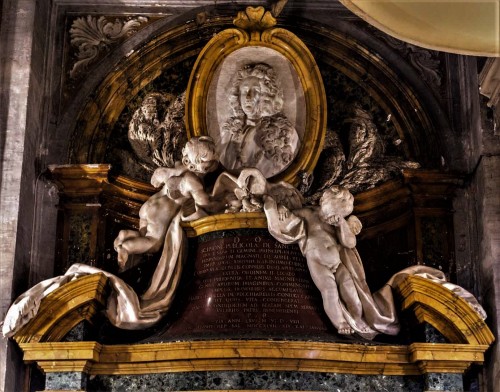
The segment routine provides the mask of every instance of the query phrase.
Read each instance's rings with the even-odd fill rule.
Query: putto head
[[[213,139],[209,136],[202,136],[198,137],[193,137],[187,142],[182,151],[182,163],[192,172],[203,174],[214,171],[217,167],[219,162],[219,157],[216,151]]]
[[[354,206],[354,197],[346,188],[339,186],[333,186],[323,192],[320,201],[320,210],[322,217],[325,221],[329,221],[330,218],[335,215],[345,218],[353,212]]]

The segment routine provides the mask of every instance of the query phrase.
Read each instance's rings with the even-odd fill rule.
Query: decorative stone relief
[[[219,132],[219,137],[220,161],[228,171],[238,172],[245,167],[254,167],[258,169],[268,178],[280,173],[288,167],[296,156],[300,146],[299,134],[296,129],[295,125],[288,117],[285,110],[287,108],[286,99],[290,100],[291,96],[285,96],[276,68],[264,63],[247,63],[234,74],[230,83],[229,92],[225,94],[232,112],[225,120]],[[267,47],[258,52],[251,49],[253,56],[258,55],[269,54]],[[295,115],[299,108],[295,107],[292,111]],[[302,102],[297,98],[293,97],[293,101]],[[282,68],[279,73],[283,73],[286,68]]]
[[[195,59],[189,58],[173,66],[164,72],[138,93],[136,97],[129,102],[116,122],[106,153],[105,161],[110,162],[114,170],[118,173],[124,173],[128,176],[148,183],[152,173],[158,166],[173,166],[169,159],[161,158],[165,155],[179,161],[182,155],[180,149],[187,139],[184,121],[185,92],[189,77],[189,71],[193,66]],[[160,146],[166,134],[173,138],[180,137],[177,143],[169,141],[169,145],[158,149],[154,146]],[[148,110],[154,111],[152,120],[145,121],[140,113]],[[150,136],[146,138],[134,133],[138,132],[141,122],[143,130]],[[158,151],[157,156],[164,162],[159,165],[153,161],[154,151]],[[142,107],[148,100],[151,108],[147,109]],[[162,152],[164,149],[169,152]],[[145,99],[151,95],[150,99]]]
[[[349,132],[349,156],[347,160],[346,167],[347,171],[340,184],[349,190],[358,191],[372,188],[377,184],[387,180],[394,176],[394,174],[405,168],[411,168],[415,169],[421,167],[417,162],[405,161],[397,157],[388,157],[384,155],[385,150],[385,146],[379,134],[371,116],[368,112],[358,107],[355,107],[351,126]]]
[[[111,20],[104,16],[97,17],[89,15],[86,17],[79,17],[74,20],[70,29],[71,43],[72,47],[76,50],[76,61],[73,65],[70,74],[70,79],[76,79],[80,76],[87,70],[89,65],[93,63],[104,53],[110,50],[111,46],[116,44],[129,37],[136,32],[148,22],[148,18],[143,16],[123,18],[115,18]]]
[[[439,69],[440,62],[437,52],[425,49],[402,41],[388,35],[384,34],[377,30],[376,35],[384,40],[387,44],[401,53],[411,64],[411,65],[417,69],[425,82],[431,86],[441,86],[441,75]]]
[[[335,184],[340,184],[354,193],[369,189],[398,175],[403,168],[419,168],[418,162],[407,161],[394,154],[399,154],[398,149],[403,142],[394,133],[390,125],[390,118],[382,125],[382,133],[375,124],[372,112],[380,119],[380,114],[371,107],[366,109],[359,104],[342,103],[341,108],[341,117],[331,125],[344,128],[339,130],[328,129],[321,159],[314,173],[314,182],[309,175],[301,181],[300,191],[306,196],[309,203],[316,204],[322,192]],[[184,121],[185,92],[176,95],[169,93],[152,92],[144,96],[135,110],[128,125],[128,139],[140,166],[150,173],[160,166],[172,167],[175,161],[181,158],[181,146],[186,142],[186,133]]]
[[[151,93],[144,98],[140,107],[135,111],[129,124],[128,137],[130,143],[141,164],[146,170],[151,171],[158,167],[164,166],[169,167],[173,167],[175,161],[180,160],[182,154],[181,149],[186,140],[185,126],[183,122],[185,101],[185,94],[183,93],[176,97],[171,94]]]
[[[337,131],[328,130],[321,165],[317,166],[316,185],[306,198],[309,203],[316,205],[324,190],[335,184],[339,184],[355,193],[373,188],[378,184],[395,177],[405,168],[417,169],[421,166],[416,162],[406,161],[399,157],[386,155],[386,142],[380,134],[370,113],[357,105],[353,105],[351,117],[344,120],[346,124],[351,124],[343,139],[347,139],[344,147]],[[396,139],[393,143],[400,144],[402,140]],[[347,160],[344,151],[348,153]]]

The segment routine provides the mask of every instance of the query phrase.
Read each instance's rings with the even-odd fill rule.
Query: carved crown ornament
[[[237,16],[232,23],[237,27],[249,31],[262,31],[274,27],[277,23],[276,19],[272,15],[270,11],[265,11],[264,7],[249,7],[244,11],[240,11]]]

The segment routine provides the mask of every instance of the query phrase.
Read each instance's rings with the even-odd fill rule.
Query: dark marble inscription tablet
[[[190,254],[189,259],[195,266],[194,276],[186,298],[180,300],[185,303],[178,319],[169,329],[167,333],[170,337],[187,332],[201,334],[208,333],[230,333],[236,337],[239,333],[264,332],[278,332],[300,334],[323,333],[330,330],[322,308],[321,296],[311,280],[305,259],[296,245],[285,245],[278,242],[267,233],[263,231],[261,235],[232,236],[208,239],[199,243],[194,256]]]

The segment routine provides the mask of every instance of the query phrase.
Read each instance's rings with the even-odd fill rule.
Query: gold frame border
[[[473,363],[482,363],[487,346],[481,345],[421,343],[414,343],[407,346],[395,346],[310,342],[253,340],[223,340],[126,345],[102,345],[96,342],[73,342],[21,343],[25,362],[37,362],[44,372],[58,372],[83,371],[91,375],[122,375],[203,371],[242,370],[284,370],[344,373],[363,375],[417,375],[433,372],[462,373]]]
[[[208,233],[222,230],[245,229],[249,228],[264,229],[268,229],[267,220],[265,214],[262,212],[253,212],[241,213],[228,213],[215,215],[206,217],[190,222],[182,222],[181,224],[186,233],[187,237],[196,237]]]
[[[288,30],[280,28],[269,28],[262,31],[252,30],[256,25],[249,25],[249,31],[238,28],[229,28],[219,33],[209,41],[200,53],[193,68],[188,85],[186,95],[186,112],[185,121],[188,138],[205,134],[207,129],[206,116],[208,90],[215,72],[227,57],[231,53],[238,49],[253,46],[267,47],[276,51],[288,59],[296,71],[303,88],[306,105],[306,121],[305,132],[298,155],[287,169],[272,179],[278,181],[283,180],[297,186],[299,181],[298,174],[302,171],[312,173],[323,147],[326,130],[327,113],[326,108],[326,96],[321,74],[312,54],[300,38]],[[262,7],[253,8],[248,6],[246,13],[251,17],[257,13],[261,12],[263,17],[269,16]],[[240,14],[234,23],[241,26],[238,22],[241,18]]]

